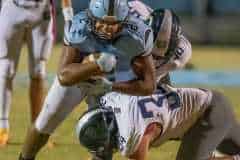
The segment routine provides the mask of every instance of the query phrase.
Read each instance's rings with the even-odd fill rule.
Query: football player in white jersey
[[[191,57],[192,53],[191,44],[183,34],[179,19],[175,13],[171,10],[167,9],[159,9],[153,10],[142,2],[138,0],[134,0],[129,2],[130,10],[134,15],[143,19],[152,27],[154,34],[154,47],[152,53],[156,69],[156,74],[159,85],[162,83],[170,83],[170,78],[168,74],[171,71],[183,68]]]
[[[88,9],[74,16],[72,10],[70,1],[62,1],[64,7],[63,12],[66,21],[65,32],[65,42],[57,76],[44,102],[43,108],[34,125],[31,129],[24,144],[21,154],[19,157],[20,160],[33,160],[39,151],[52,133],[78,104],[86,97],[90,107],[95,107],[99,102],[97,97],[106,92],[112,91],[121,92],[133,95],[150,95],[154,91],[156,86],[155,73],[151,52],[153,41],[153,35],[150,27],[144,24],[143,20],[139,19],[128,12],[127,0],[92,0]],[[141,75],[142,79],[131,79],[135,76],[131,72],[125,76],[126,80],[119,81],[120,68],[123,62],[129,68],[136,55],[139,57],[139,61],[145,66],[141,71]],[[115,83],[103,78],[99,79],[91,79],[104,75],[109,76],[113,71]],[[94,58],[97,54],[99,57]],[[116,61],[116,55],[118,59]]]
[[[158,90],[151,96],[131,96],[114,92],[109,93],[102,97],[100,108],[88,111],[84,113],[78,122],[76,128],[78,138],[81,144],[88,149],[93,156],[95,160],[111,160],[114,150],[119,150],[122,155],[130,159],[139,160],[148,160],[147,156],[150,148],[158,146],[171,139],[178,139],[182,141],[176,158],[178,160],[240,160],[240,123],[237,121],[230,104],[228,100],[220,92],[200,89],[188,88],[169,88],[169,90],[162,89]],[[219,158],[213,157],[212,154],[216,148],[226,156]]]
[[[36,118],[41,108],[44,96],[44,85],[46,70],[46,63],[51,51],[53,40],[53,20],[54,18],[51,13],[54,7],[52,3],[48,0],[3,0],[1,5],[0,24],[1,31],[0,34],[0,146],[4,146],[7,144],[9,137],[9,115],[12,96],[13,80],[15,76],[22,46],[26,42],[28,49],[29,56],[28,57],[29,65],[30,89],[29,89],[31,113],[31,121],[33,122]]]

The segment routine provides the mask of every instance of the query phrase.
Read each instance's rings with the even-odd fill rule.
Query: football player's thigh
[[[29,51],[29,71],[31,75],[40,72],[45,69],[45,64],[48,59],[49,55],[50,56],[53,43],[53,36],[51,32],[51,26],[50,19],[48,20],[44,20],[37,26],[32,30],[28,32],[28,36],[27,43]]]
[[[71,87],[67,87],[61,86],[57,78],[56,77],[50,89],[46,98],[41,112],[36,121],[35,126],[41,133],[50,134],[56,129],[56,128],[69,114],[83,99],[86,95],[87,94],[87,90],[83,88],[79,88],[75,86]]]
[[[5,64],[9,63],[8,67],[3,67],[7,70],[11,70],[12,74],[14,74],[16,70],[17,65],[22,44],[24,40],[24,30],[23,25],[21,25],[16,23],[18,22],[14,21],[16,17],[13,16],[16,14],[12,14],[13,10],[9,4],[8,5],[8,1],[5,1],[0,16],[0,24],[1,28],[0,37],[0,56],[1,64]]]
[[[177,155],[177,160],[206,160],[210,157],[212,153],[223,140],[224,138],[229,132],[232,126],[233,122],[233,118],[232,111],[227,109],[228,107],[226,101],[220,96],[214,92],[213,91],[213,95],[212,99],[211,104],[202,117],[196,123],[184,136]]]
[[[16,6],[13,2],[13,0],[4,0],[4,3],[2,4],[1,13],[1,29],[6,26],[12,29],[13,28],[18,29],[22,25],[26,25],[28,23],[27,20],[28,19],[30,18],[30,14],[28,13],[29,11],[23,8]]]

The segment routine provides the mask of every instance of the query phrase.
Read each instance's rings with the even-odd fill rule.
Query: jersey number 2
[[[173,110],[180,107],[181,106],[180,99],[177,93],[175,92],[170,92],[166,94],[165,94],[160,91],[157,91],[159,92],[155,94],[163,94],[158,96],[157,100],[152,98],[153,97],[147,97],[140,100],[138,100],[138,105],[140,108],[143,118],[152,118],[154,116],[153,111],[148,111],[147,108],[149,103],[155,104],[154,105],[154,106],[159,108],[163,106],[163,101],[166,100],[168,101],[168,105],[171,110]]]

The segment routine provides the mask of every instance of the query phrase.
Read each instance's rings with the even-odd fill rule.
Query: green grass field
[[[38,160],[86,160],[88,156],[87,152],[82,148],[81,148],[76,139],[75,134],[74,127],[76,122],[81,112],[86,108],[84,103],[77,107],[74,111],[67,119],[56,131],[52,138],[52,140],[56,142],[56,146],[54,148],[50,149],[46,147],[42,150],[38,156]],[[0,160],[16,160],[24,139],[25,137],[26,131],[29,125],[29,108],[27,87],[24,85],[20,85],[16,82],[14,90],[14,94],[12,108],[10,117],[11,127],[11,135],[10,144],[5,148],[0,148]],[[240,70],[240,65],[239,61],[240,57],[240,48],[209,47],[203,47],[197,46],[193,48],[193,57],[191,61],[199,70]],[[174,159],[179,144],[175,142],[170,142],[156,149],[152,149],[149,159],[154,160],[167,160]],[[240,101],[239,97],[240,91],[240,87],[228,87],[215,86],[215,88],[225,93],[226,96],[231,100],[237,115],[240,117]],[[58,58],[61,53],[61,51],[59,44],[54,50],[48,65],[50,73],[53,73],[56,69]],[[23,52],[20,63],[19,70],[18,74],[26,74],[27,62],[26,64],[27,55],[23,49]],[[120,160],[124,160],[118,153],[114,159]]]

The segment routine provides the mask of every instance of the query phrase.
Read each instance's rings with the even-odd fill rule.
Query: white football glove
[[[116,66],[117,60],[116,61],[116,56],[112,54],[108,53],[106,53],[102,52],[100,56],[96,61],[96,62],[100,68],[101,70],[102,71],[107,73],[112,71]]]

